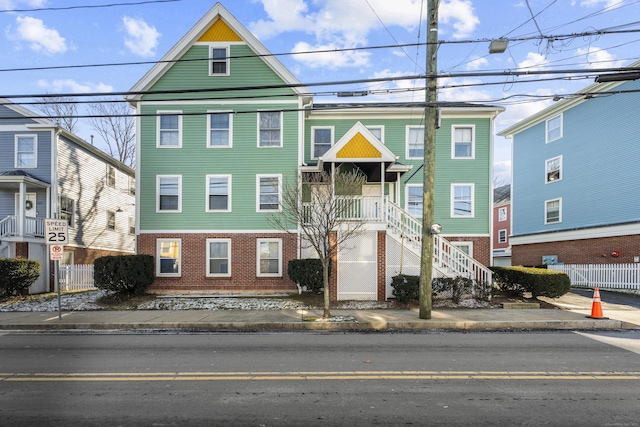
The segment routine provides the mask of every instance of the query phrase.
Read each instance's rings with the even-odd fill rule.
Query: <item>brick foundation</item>
[[[604,238],[573,240],[512,246],[512,265],[525,265],[530,266],[541,265],[543,255],[558,255],[558,261],[567,264],[597,264],[634,263],[634,256],[640,257],[640,235],[628,235]],[[614,251],[620,252],[618,257],[611,256]]]
[[[240,293],[257,292],[261,293],[282,292],[297,292],[297,285],[289,279],[287,273],[287,268],[289,260],[297,258],[297,240],[295,235],[279,233],[267,233],[217,234],[199,233],[187,234],[174,233],[170,234],[143,234],[138,236],[138,254],[149,254],[156,258],[156,240],[162,238],[181,238],[181,277],[156,277],[148,291],[158,293]],[[282,277],[257,277],[256,255],[258,238],[277,238],[282,239]],[[231,239],[231,277],[206,277],[206,242],[207,238],[224,238]]]

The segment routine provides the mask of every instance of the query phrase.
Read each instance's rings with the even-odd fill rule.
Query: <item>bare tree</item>
[[[77,103],[74,97],[60,96],[47,96],[45,97],[40,97],[35,99],[36,102],[35,107],[40,113],[50,119],[60,127],[72,133],[75,133],[78,120],[77,115]]]
[[[317,173],[303,173],[301,182],[285,182],[282,191],[282,212],[271,215],[269,219],[272,225],[283,231],[291,232],[292,226],[298,225],[303,237],[303,243],[314,249],[321,262],[323,270],[324,304],[324,318],[330,317],[330,292],[329,271],[330,261],[337,251],[347,240],[361,231],[364,224],[360,210],[359,199],[354,195],[359,195],[366,178],[359,171],[337,172],[333,175],[325,171]],[[302,203],[302,194],[306,196],[309,202]]]
[[[103,98],[89,105],[89,109],[91,116],[90,120],[93,127],[105,142],[110,155],[125,164],[131,167],[135,167],[135,130],[134,119],[131,114],[131,108],[125,102],[116,102],[107,98]]]

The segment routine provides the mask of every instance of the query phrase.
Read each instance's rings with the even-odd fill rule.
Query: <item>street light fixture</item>
[[[509,40],[504,38],[499,38],[501,39],[495,39],[491,40],[489,47],[489,53],[492,54],[496,54],[503,53],[505,52],[507,47],[508,47]]]

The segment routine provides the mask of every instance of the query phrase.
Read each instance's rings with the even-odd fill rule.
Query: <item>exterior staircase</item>
[[[487,285],[492,283],[492,271],[439,235],[434,235],[433,277],[465,277]],[[421,222],[394,203],[387,201],[387,208],[386,217],[388,234],[396,239],[401,239],[404,247],[419,257],[421,256],[422,236],[422,226]]]

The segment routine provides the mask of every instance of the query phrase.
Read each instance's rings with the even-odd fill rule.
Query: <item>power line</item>
[[[142,5],[149,4],[158,3],[179,2],[183,0],[149,0],[147,1],[130,2],[122,3],[114,3],[98,5],[85,5],[75,6],[53,7],[25,9],[12,9],[0,10],[0,13],[34,12],[47,11],[57,11],[79,9],[105,8],[109,7],[128,6]]]

